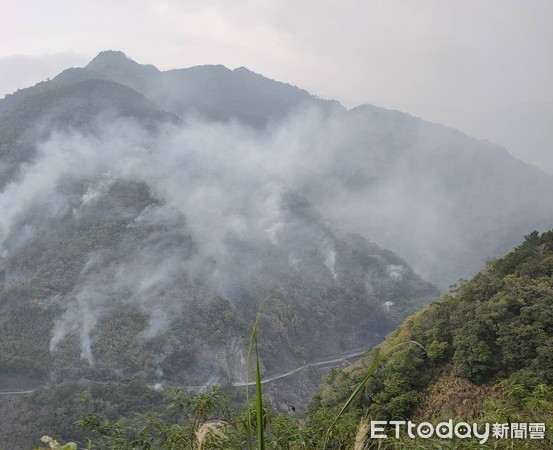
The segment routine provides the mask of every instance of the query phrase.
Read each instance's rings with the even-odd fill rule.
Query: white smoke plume
[[[147,207],[134,219],[130,227],[146,227],[150,224],[162,224],[173,232],[190,233],[195,245],[194,254],[184,258],[173,247],[168,249],[153,239],[144,248],[113,267],[83,270],[77,291],[71,293],[68,308],[55,325],[50,347],[55,348],[70,331],[79,331],[83,359],[93,363],[91,332],[114,292],[127,292],[125,299],[150,312],[150,325],[141,335],[146,340],[166,329],[171,318],[180,312],[179,303],[189,301],[163,292],[163,287],[173,281],[202,275],[206,261],[214,261],[209,273],[213,289],[224,294],[232,290],[238,277],[254,277],[261,263],[245,251],[238,262],[232,252],[237,242],[247,242],[249,248],[264,246],[278,247],[289,223],[281,207],[283,195],[290,190],[304,195],[331,225],[366,236],[381,245],[396,251],[424,275],[437,266],[435,247],[446,243],[448,248],[463,254],[464,242],[460,233],[462,217],[452,212],[455,207],[444,194],[431,167],[423,167],[419,172],[429,175],[415,179],[409,174],[420,162],[447,157],[447,145],[453,134],[445,131],[438,145],[428,137],[437,132],[429,125],[408,128],[410,132],[402,135],[393,121],[369,120],[366,113],[357,112],[345,115],[342,110],[328,111],[314,108],[300,111],[263,129],[255,129],[236,122],[214,123],[190,119],[181,124],[166,124],[156,131],[147,130],[132,121],[107,116],[98,118],[89,133],[53,132],[48,139],[37,144],[38,154],[0,194],[0,253],[5,257],[35,232],[22,218],[30,205],[38,205],[52,217],[69,212],[78,218],[119,179],[144,181],[160,202]],[[67,179],[85,180],[88,184],[77,206],[71,204],[58,188]],[[323,237],[319,249],[332,280],[338,278],[336,244]],[[387,274],[391,281],[400,281],[404,276],[404,266],[388,265]],[[300,252],[292,251],[287,264],[298,271],[303,269]],[[368,275],[367,292],[370,296],[376,287]],[[88,262],[95,266],[95,255]]]
[[[333,279],[337,279],[337,274],[335,270],[336,252],[334,246],[332,242],[328,240],[323,240],[323,250],[325,257],[325,262],[324,260],[325,265],[328,269]]]

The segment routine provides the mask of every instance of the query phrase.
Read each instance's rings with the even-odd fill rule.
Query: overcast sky
[[[2,0],[0,10],[0,96],[53,76],[66,67],[83,65],[100,51],[108,49],[121,50],[137,62],[154,64],[162,70],[204,64],[223,64],[230,68],[243,66],[269,77],[294,84],[322,97],[337,99],[349,107],[362,103],[369,103],[402,111],[459,129],[470,135],[491,140],[503,145],[515,156],[553,173],[553,0],[253,0],[249,1],[207,0]]]

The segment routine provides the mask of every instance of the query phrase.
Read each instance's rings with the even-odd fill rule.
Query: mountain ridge
[[[237,122],[268,134],[291,128],[299,140],[302,132],[294,122],[308,121],[312,138],[305,143],[305,153],[316,147],[318,159],[327,164],[319,179],[306,179],[299,188],[339,228],[364,235],[403,255],[421,273],[443,289],[459,278],[471,276],[490,257],[500,255],[516,244],[520,236],[534,229],[544,230],[553,225],[553,209],[546,205],[537,210],[532,198],[553,194],[553,176],[513,158],[503,149],[489,142],[473,139],[459,131],[437,124],[433,124],[407,114],[370,105],[362,105],[348,111],[336,102],[322,101],[295,87],[271,80],[246,69],[231,70],[221,66],[202,66],[161,72],[153,67],[136,63],[120,52],[107,51],[100,54],[88,64],[100,69],[104,66],[116,66],[115,77],[85,68],[66,70],[49,82],[44,82],[0,100],[0,112],[9,110],[24,97],[62,85],[99,78],[121,83],[149,99],[161,110],[174,114],[184,121],[195,120],[223,123]],[[412,208],[418,203],[424,217],[417,218],[407,234],[398,230],[400,223],[419,214]],[[354,198],[377,205],[374,212],[357,213]],[[428,253],[430,248],[450,261],[435,264]],[[475,222],[486,223],[484,241],[474,226]],[[466,219],[453,210],[452,203],[467,212]],[[501,223],[499,234],[493,229],[494,223]],[[10,131],[10,142],[19,138]],[[14,122],[4,114],[5,121]]]

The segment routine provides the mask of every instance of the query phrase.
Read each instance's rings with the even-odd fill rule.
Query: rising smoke
[[[359,233],[403,254],[422,274],[439,275],[440,251],[457,250],[455,257],[463,254],[463,219],[456,215],[438,170],[450,153],[449,144],[459,139],[469,146],[465,158],[476,157],[475,145],[459,134],[386,112],[378,121],[375,110],[358,110],[345,114],[340,108],[323,110],[311,106],[259,130],[234,121],[215,123],[191,118],[179,124],[166,124],[154,131],[108,113],[97,118],[89,132],[57,131],[37,144],[38,154],[34,161],[22,167],[19,176],[0,193],[0,239],[3,258],[34,235],[38,226],[28,219],[31,209],[40,208],[52,219],[69,214],[76,219],[85,216],[120,179],[145,182],[154,201],[138,211],[122,211],[129,216],[128,230],[150,230],[138,248],[129,237],[119,245],[117,258],[108,250],[91,254],[82,269],[75,290],[67,294],[67,308],[55,324],[50,347],[54,351],[69,332],[79,332],[82,358],[93,364],[91,333],[109,304],[116,297],[148,311],[150,321],[141,338],[147,340],[166,330],[172,317],[178,315],[182,304],[190,300],[179,291],[167,292],[167,287],[206,278],[211,289],[228,297],[240,285],[264,275],[263,259],[277,249],[285,254],[286,265],[296,271],[306,270],[304,260],[315,252],[330,281],[339,279],[339,256],[331,236],[296,223],[285,206],[290,191],[304,195],[333,226]],[[70,179],[86,185],[79,199],[70,199],[62,187]],[[387,275],[394,283],[403,280],[405,267],[388,264]],[[317,240],[315,251],[296,247],[300,241]],[[369,273],[366,282],[367,295],[372,295],[373,281]],[[301,237],[287,246],[291,232]]]

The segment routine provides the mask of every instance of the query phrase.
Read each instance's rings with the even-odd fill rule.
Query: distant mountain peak
[[[102,51],[94,58],[93,58],[85,68],[101,72],[105,72],[106,70],[146,68],[157,71],[159,70],[152,65],[143,65],[136,62],[130,58],[122,51],[106,50],[107,51]]]
[[[94,66],[99,64],[114,63],[119,63],[123,62],[124,63],[133,62],[124,52],[120,51],[110,50],[105,50],[107,51],[102,51],[95,57],[91,60],[88,66]]]

